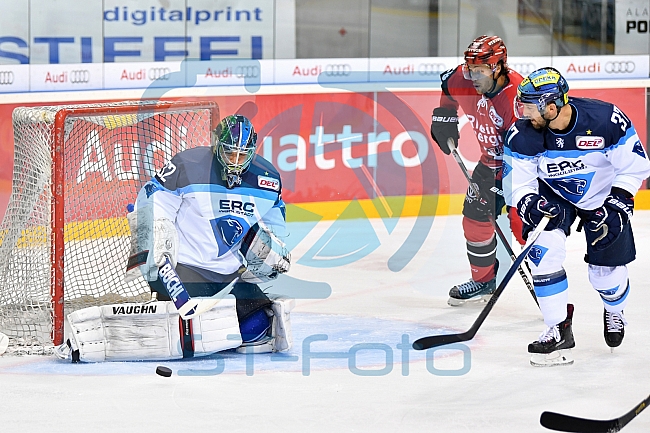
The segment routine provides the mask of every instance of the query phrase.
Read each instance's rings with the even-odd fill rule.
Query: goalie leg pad
[[[271,308],[267,310],[269,314],[272,314],[270,334],[265,338],[255,341],[244,343],[236,350],[239,353],[263,353],[287,351],[291,349],[293,343],[290,314],[295,305],[295,299],[277,295],[268,295],[272,302]]]
[[[70,340],[72,348],[79,351],[79,360],[91,362],[138,360],[165,360],[183,358],[183,348],[181,330],[180,318],[172,302],[166,301],[159,302],[118,304],[86,308],[67,315],[70,326]],[[191,320],[191,339],[193,347],[193,354],[201,356],[237,347],[242,343],[236,312],[234,296],[227,296],[210,310]]]

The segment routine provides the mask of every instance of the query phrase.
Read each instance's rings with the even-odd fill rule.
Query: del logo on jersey
[[[258,176],[258,186],[263,188],[270,189],[276,191],[278,191],[280,187],[280,183],[279,180],[270,177],[262,176]]]
[[[605,145],[604,137],[598,136],[576,136],[576,148],[583,150],[593,150],[604,149]]]

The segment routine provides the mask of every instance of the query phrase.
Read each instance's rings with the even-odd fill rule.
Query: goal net
[[[63,342],[64,316],[75,310],[95,305],[150,299],[148,284],[141,278],[126,284],[124,278],[130,243],[130,233],[126,217],[128,203],[135,203],[138,191],[174,154],[185,149],[210,144],[210,131],[219,121],[219,109],[213,102],[128,101],[115,103],[16,108],[13,113],[14,149],[14,165],[11,196],[0,228],[0,331],[10,337],[10,353],[47,353]]]

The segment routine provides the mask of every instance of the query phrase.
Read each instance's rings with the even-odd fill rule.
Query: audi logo
[[[605,64],[605,73],[630,73],[634,72],[635,68],[635,63],[631,61],[610,61]]]
[[[10,85],[14,83],[14,75],[13,71],[0,71],[0,85]]]
[[[235,69],[235,73],[238,78],[255,78],[259,77],[260,73],[260,68],[255,65],[250,65],[246,66],[237,66]]]
[[[508,63],[507,65],[509,69],[515,70],[517,72],[525,77],[537,69],[536,65],[533,63]]]
[[[327,64],[325,68],[325,74],[328,76],[350,76],[352,68],[349,64]]]
[[[418,67],[418,73],[421,75],[438,75],[443,72],[447,69],[444,64],[434,63],[421,63]]]
[[[69,74],[70,79],[70,83],[75,84],[79,84],[88,83],[90,79],[90,72],[87,70],[72,70]]]
[[[165,67],[160,67],[162,68],[150,68],[148,72],[148,78],[153,81],[156,80],[169,80],[169,74],[171,74],[171,70],[170,69]]]

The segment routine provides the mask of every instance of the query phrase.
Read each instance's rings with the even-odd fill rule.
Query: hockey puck
[[[169,368],[162,366],[158,366],[156,369],[156,374],[157,374],[164,377],[170,377],[172,374],[172,370]]]

